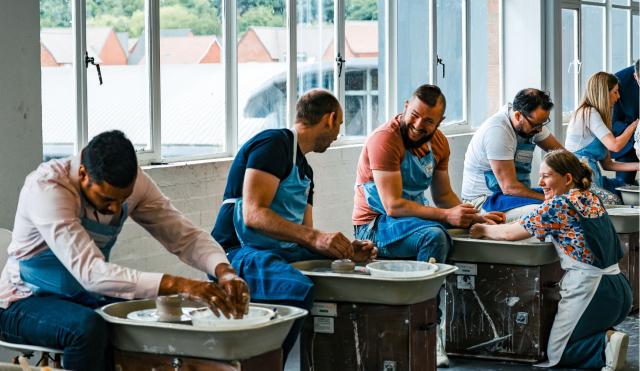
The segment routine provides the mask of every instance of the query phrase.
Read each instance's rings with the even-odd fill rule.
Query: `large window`
[[[466,124],[471,127],[476,127],[499,108],[501,84],[500,51],[500,0],[434,0],[421,2],[398,2],[398,35],[397,108],[402,111],[402,104],[418,85],[430,82],[439,86],[443,91],[447,100],[446,118],[443,127],[459,124]],[[419,24],[426,27],[415,27]]]
[[[499,0],[432,0],[389,2],[378,0],[91,0],[40,0],[44,158],[60,157],[74,154],[95,135],[105,130],[120,129],[132,140],[142,163],[148,163],[230,156],[248,139],[261,130],[291,126],[297,98],[309,89],[322,88],[332,91],[340,100],[344,108],[343,141],[360,141],[373,130],[402,107],[402,102],[419,84],[430,82],[442,87],[448,99],[447,123],[480,122],[495,110],[499,101]],[[384,23],[389,3],[396,8],[393,22]],[[390,54],[399,60],[390,68],[384,67]],[[479,82],[467,86],[468,74],[475,74]],[[412,22],[404,22],[404,15],[410,15]],[[387,86],[395,87],[391,95]],[[385,80],[392,75],[391,85]]]
[[[631,65],[633,61],[638,58],[638,44],[640,40],[640,33],[638,29],[638,2],[625,0],[586,0],[582,1],[562,1],[562,9],[562,101],[563,117],[566,122],[578,103],[589,77],[595,73],[601,71],[616,72]]]

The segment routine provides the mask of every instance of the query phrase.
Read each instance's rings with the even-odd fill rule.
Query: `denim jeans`
[[[392,259],[396,258],[405,259],[415,259],[419,261],[428,261],[431,257],[435,258],[437,262],[444,263],[448,256],[451,246],[446,233],[440,227],[426,227],[417,230],[407,237],[383,247],[378,247],[378,257],[384,259]],[[367,225],[354,226],[355,238],[369,240],[376,243],[376,229],[377,223],[373,222]],[[443,309],[441,305],[441,294],[437,294],[437,313],[438,323],[441,323]]]
[[[88,370],[107,370],[112,361],[108,355],[108,335],[106,322],[92,309],[61,298],[57,296],[32,296],[13,303],[6,309],[0,309],[0,338],[8,342],[40,346],[64,350],[62,361],[64,369],[79,371]]]

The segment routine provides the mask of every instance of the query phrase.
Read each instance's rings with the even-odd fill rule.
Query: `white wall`
[[[0,201],[0,227],[12,228],[19,191],[25,176],[37,166],[42,158],[41,102],[40,91],[39,2],[35,0],[23,0],[19,1],[11,1],[11,5],[5,5],[0,12],[0,44],[2,51],[0,58],[0,138],[0,180],[1,184]]]

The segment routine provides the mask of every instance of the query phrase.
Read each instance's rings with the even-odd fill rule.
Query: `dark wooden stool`
[[[633,295],[632,313],[638,311],[639,307],[639,297],[640,293],[639,289],[640,281],[640,274],[639,263],[640,256],[639,252],[640,248],[640,234],[637,232],[633,233],[622,233],[618,234],[622,247],[625,253],[623,258],[620,260],[619,264],[621,272],[626,276],[630,283]]]
[[[548,337],[557,309],[557,304],[560,298],[558,283],[564,273],[558,262],[537,266],[526,266],[503,264],[451,262],[460,268],[455,275],[448,276],[446,280],[446,350],[449,355],[458,355],[468,357],[535,362],[545,358]]]
[[[278,349],[246,360],[230,361],[220,361],[198,358],[185,357],[168,355],[161,355],[114,350],[114,362],[116,371],[142,371],[146,370],[163,371],[245,371],[281,371],[283,368],[282,350]]]
[[[354,370],[412,371],[421,370],[436,370],[435,352],[436,332],[436,299],[431,299],[421,303],[409,305],[393,305],[342,303],[317,303],[311,315],[306,318],[301,337],[301,370],[327,371]]]

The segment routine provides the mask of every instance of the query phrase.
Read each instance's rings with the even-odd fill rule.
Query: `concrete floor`
[[[537,371],[542,370],[529,364],[512,363],[459,358],[451,358],[450,368],[440,368],[440,370],[461,371],[485,370],[500,371]],[[637,314],[628,316],[626,320],[617,328],[630,335],[629,349],[627,356],[627,365],[625,370],[640,370],[639,355],[639,340],[640,320]],[[285,371],[300,371],[299,361],[299,342],[295,347],[286,364]],[[572,369],[565,369],[555,368],[552,370],[563,371],[567,371]]]

